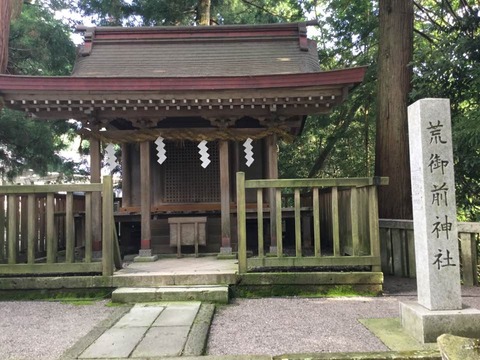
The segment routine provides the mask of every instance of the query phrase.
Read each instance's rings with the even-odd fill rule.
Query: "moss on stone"
[[[30,301],[34,300],[59,301],[72,303],[79,302],[90,302],[98,300],[102,300],[110,297],[111,295],[112,289],[108,288],[92,288],[88,289],[57,289],[27,290],[4,290],[0,291],[0,301]]]

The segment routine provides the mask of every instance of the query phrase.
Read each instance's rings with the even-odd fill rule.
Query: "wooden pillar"
[[[277,141],[277,135],[270,135],[266,140],[267,164],[267,179],[278,179],[278,164]],[[270,253],[277,254],[277,234],[276,236],[277,229],[276,202],[275,189],[270,189],[269,192],[270,223],[270,230],[271,238],[270,249]]]
[[[102,233],[101,198],[101,194],[95,191],[92,195],[92,240],[93,257],[97,258],[101,257],[102,245],[101,239]],[[91,138],[90,143],[90,183],[101,183],[101,167],[100,144],[100,140]]]
[[[221,240],[222,242],[220,252],[222,254],[232,254],[231,239],[230,205],[230,185],[229,162],[229,145],[228,141],[219,141],[220,178],[221,204]]]
[[[131,206],[131,157],[130,148],[129,144],[122,144],[122,207],[127,207]]]
[[[151,166],[150,161],[150,144],[147,140],[140,144],[140,176],[141,198],[141,246],[137,260],[138,261],[155,261],[158,257],[152,255],[151,240],[151,181],[150,170]]]

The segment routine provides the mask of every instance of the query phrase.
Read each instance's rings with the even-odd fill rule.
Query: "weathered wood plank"
[[[60,184],[58,185],[10,185],[0,186],[0,194],[6,194],[4,195],[14,194],[18,195],[27,194],[45,194],[49,193],[70,192],[84,192],[101,191],[101,184]]]
[[[27,212],[28,216],[27,225],[27,260],[29,264],[33,264],[35,261],[36,244],[37,240],[36,227],[37,218],[36,209],[36,200],[34,194],[29,194],[27,202]]]
[[[176,244],[177,252],[177,258],[181,258],[182,257],[181,250],[182,229],[182,225],[179,221],[176,225],[177,229],[177,240]]]
[[[332,211],[332,230],[333,240],[334,256],[341,256],[340,243],[340,238],[339,217],[338,194],[338,187],[333,187],[331,191]]]
[[[150,166],[151,168],[150,159],[150,144],[147,140],[140,144],[140,168],[141,202],[141,249],[146,250],[151,249],[151,215],[150,211],[151,205],[151,181]]]
[[[130,144],[121,144],[122,150],[122,206],[127,207],[131,206],[132,204],[131,200],[132,196],[132,191],[131,187],[132,179],[132,174],[131,161],[132,163],[130,148]]]
[[[101,146],[100,141],[94,139],[90,139],[90,179],[91,183],[101,187],[100,191],[96,191],[92,192],[92,237],[93,235],[92,244],[94,253],[94,257],[99,257],[102,249],[101,240],[102,242],[102,210],[101,206],[102,202],[101,193],[103,186],[101,183],[101,157],[100,150]]]
[[[263,190],[261,189],[257,189],[257,226],[258,248],[258,257],[263,259],[264,255],[264,238],[263,229],[264,225],[263,218]]]
[[[219,141],[219,164],[220,170],[221,214],[221,237],[222,247],[226,249],[231,249],[231,234],[230,211],[230,184],[229,161],[229,145],[228,141]]]
[[[415,252],[415,248],[414,235],[413,230],[406,230],[405,229],[407,238],[408,260],[408,276],[411,278],[416,278],[416,267]]]
[[[4,195],[0,195],[0,261],[2,261],[6,259],[7,258],[6,253],[6,243],[5,236],[6,232],[5,219],[6,221],[5,214],[5,197]]]
[[[102,258],[103,268],[102,272],[103,276],[111,276],[113,273],[113,230],[114,225],[113,220],[113,185],[111,176],[103,176],[103,206],[102,213],[103,217],[102,222]]]
[[[245,173],[241,172],[237,172],[236,178],[237,188],[236,194],[237,200],[237,220],[238,242],[238,259],[239,273],[245,273],[247,270],[247,263],[246,230],[246,219],[245,196]]]
[[[353,255],[356,256],[360,254],[359,228],[359,223],[358,200],[357,187],[352,187],[350,195],[350,209],[351,229],[352,239]]]
[[[92,233],[92,193],[87,192],[85,195],[85,252],[85,259],[84,261],[88,263],[92,262],[92,238],[93,240]]]
[[[393,228],[413,230],[413,220],[406,220],[384,219],[380,219],[379,224],[381,228]],[[457,228],[458,226],[458,232],[473,233],[480,233],[480,222],[459,222]]]
[[[73,193],[69,192],[66,196],[66,217],[65,221],[66,233],[66,263],[72,263],[76,260],[74,259],[75,241],[75,231],[74,227],[73,204]]]
[[[300,205],[301,207],[300,200],[300,191],[299,189],[295,189],[294,194],[294,208],[295,230],[295,242],[296,256],[301,258],[302,254],[302,249],[301,226],[301,214]]]
[[[382,261],[381,271],[386,274],[390,275],[393,273],[392,268],[392,259],[390,250],[391,246],[390,229],[381,228],[379,232],[380,242],[380,248],[381,254],[380,254]]]
[[[17,260],[17,250],[18,246],[17,239],[17,231],[18,233],[17,224],[17,213],[16,209],[17,201],[17,197],[14,195],[8,195],[8,234],[7,232],[8,241],[7,239],[8,245],[7,244],[8,252],[8,264],[16,264]]]
[[[317,188],[313,188],[313,207],[314,229],[314,253],[315,257],[320,257],[321,255],[320,222],[320,216],[319,193],[319,189]]]
[[[266,160],[268,178],[272,180],[278,179],[278,162],[277,145],[277,141],[276,136],[273,135],[266,138],[265,140],[267,156],[267,162]],[[269,252],[274,252],[275,247],[278,255],[277,238],[277,214],[276,195],[274,187],[268,190],[270,213],[270,247]]]
[[[404,256],[405,256],[403,244],[403,236],[402,232],[405,231],[402,229],[392,229],[391,232],[392,245],[393,263],[393,274],[397,276],[405,276],[404,261]]]
[[[292,267],[299,266],[297,267],[308,266],[380,266],[380,258],[371,256],[362,256],[358,257],[350,256],[323,256],[318,258],[312,257],[266,257],[262,259],[256,258],[248,258],[248,268],[263,267]]]
[[[115,269],[118,270],[122,269],[123,267],[119,242],[117,231],[114,220],[111,221],[114,225],[112,231],[113,231],[114,239],[114,261]]]
[[[16,274],[20,275],[29,274],[45,274],[52,273],[50,274],[61,273],[100,273],[102,270],[102,262],[96,262],[94,263],[75,263],[67,264],[69,263],[41,264],[26,264],[4,265],[0,265],[0,274],[7,275],[11,275]]]
[[[39,235],[40,237],[39,242],[39,246],[38,248],[39,252],[44,253],[46,250],[46,216],[45,212],[46,206],[46,200],[45,196],[41,195],[41,196],[37,198],[38,205],[39,221]]]
[[[21,199],[20,208],[20,249],[21,253],[25,253],[28,247],[28,220],[29,216],[28,211],[28,196],[26,195],[22,195],[20,199]]]
[[[276,219],[276,227],[277,249],[277,254],[278,258],[283,256],[283,251],[282,220],[282,212],[281,195],[281,191],[280,189],[276,189],[275,193]]]
[[[372,185],[376,183],[379,185],[383,185],[388,184],[388,178],[381,177],[377,182],[376,178],[348,178],[326,179],[272,179],[250,180],[246,180],[246,188],[274,188],[289,187],[294,188],[317,187],[343,187],[366,186]]]
[[[477,272],[478,264],[476,242],[476,238],[474,234],[466,233],[460,233],[461,249],[461,254],[463,274],[463,285],[470,286],[474,286],[478,284],[478,276]]]
[[[411,220],[405,220],[385,219],[379,219],[379,226],[380,228],[399,229],[413,229],[413,221]]]
[[[372,185],[368,190],[368,223],[370,239],[370,252],[371,256],[380,257],[381,255],[379,225],[378,200],[377,187]],[[372,267],[372,271],[379,271],[382,269],[378,267]]]
[[[480,234],[480,222],[460,222],[457,224],[458,230],[458,232],[473,233],[475,233]]]
[[[52,263],[56,262],[57,252],[57,247],[58,245],[56,239],[55,231],[54,212],[54,193],[48,193],[46,199],[46,236],[47,258],[47,263]]]

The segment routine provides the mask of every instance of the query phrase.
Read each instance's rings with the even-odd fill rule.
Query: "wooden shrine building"
[[[235,173],[244,170],[248,179],[277,179],[277,140],[292,138],[300,133],[307,115],[327,113],[336,105],[344,101],[350,89],[362,81],[366,68],[321,71],[315,42],[307,38],[306,27],[314,23],[199,27],[151,27],[129,28],[107,27],[80,28],[85,40],[79,51],[73,74],[68,77],[48,77],[0,75],[0,96],[6,106],[26,112],[39,119],[75,119],[82,123],[81,135],[90,141],[91,163],[91,182],[100,182],[101,166],[101,149],[111,143],[122,145],[122,183],[123,197],[117,216],[126,225],[122,231],[125,235],[134,222],[141,223],[139,254],[147,258],[159,253],[174,252],[178,230],[185,237],[193,231],[204,252],[230,253],[236,247],[235,216]],[[246,164],[244,144],[250,138],[252,142],[253,163]],[[93,227],[100,229],[100,198],[92,205],[99,216],[94,219]],[[199,143],[208,154],[199,154]],[[93,249],[100,250],[98,239]],[[269,208],[274,211],[271,196]]]

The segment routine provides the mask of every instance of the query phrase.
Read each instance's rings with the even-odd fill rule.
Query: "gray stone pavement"
[[[188,302],[184,303],[140,304],[135,305],[109,329],[105,332],[80,354],[79,359],[132,358],[143,358],[177,356],[182,354],[195,319],[200,308],[201,302]]]

